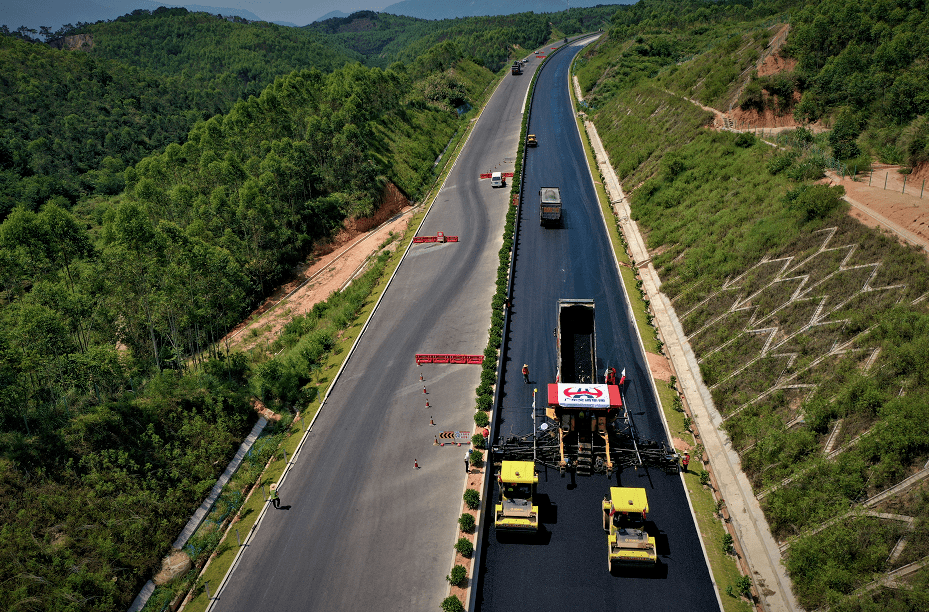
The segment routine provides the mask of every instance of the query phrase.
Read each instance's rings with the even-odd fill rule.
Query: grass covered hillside
[[[781,549],[798,598],[805,609],[862,610],[923,610],[929,601],[929,471],[929,266],[925,254],[859,224],[848,215],[842,189],[815,182],[831,163],[880,157],[875,141],[918,163],[918,145],[902,151],[901,142],[919,142],[926,111],[917,105],[908,115],[892,114],[876,100],[860,104],[851,88],[827,88],[828,79],[853,46],[895,46],[921,32],[923,11],[907,2],[889,2],[880,13],[869,11],[870,29],[827,28],[829,35],[847,38],[833,45],[811,45],[810,27],[839,22],[864,4],[825,2],[800,6],[785,2],[757,2],[750,9],[738,2],[657,2],[640,3],[616,12],[607,40],[588,51],[578,70],[590,113],[631,199],[633,215],[647,239],[654,264],[701,365],[702,375]],[[818,135],[802,127],[773,137],[708,129],[713,116],[694,102],[725,111],[742,99],[759,61],[785,24],[791,24],[784,52],[799,68],[779,78],[795,81],[802,98],[790,111],[802,120],[814,102],[820,119],[834,129]],[[921,44],[912,44],[888,77],[888,90],[922,79],[926,55]],[[899,568],[908,568],[892,587],[875,581]],[[856,117],[860,132],[842,132],[848,116]]]

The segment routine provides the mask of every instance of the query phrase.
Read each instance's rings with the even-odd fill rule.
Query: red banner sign
[[[417,365],[428,363],[472,364],[482,364],[484,359],[483,355],[446,354],[445,354],[416,354],[415,357]]]
[[[423,236],[421,237],[414,237],[413,243],[422,243],[445,242],[459,242],[459,236]]]

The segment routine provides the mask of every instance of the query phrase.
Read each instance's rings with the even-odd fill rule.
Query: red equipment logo
[[[573,398],[577,396],[583,396],[591,398],[599,398],[603,396],[603,391],[595,388],[593,389],[579,388],[576,390],[569,388],[565,388],[563,393],[566,397]]]

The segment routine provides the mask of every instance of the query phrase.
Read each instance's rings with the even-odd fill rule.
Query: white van
[[[491,186],[495,188],[498,187],[505,187],[506,183],[504,178],[501,172],[493,172],[491,175]]]

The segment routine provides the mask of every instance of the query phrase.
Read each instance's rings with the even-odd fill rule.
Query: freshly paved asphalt
[[[280,488],[281,510],[268,510],[211,609],[216,610],[319,610],[436,610],[446,594],[464,482],[464,448],[433,446],[434,435],[446,430],[473,430],[474,398],[481,367],[472,365],[415,365],[414,353],[482,353],[486,342],[509,189],[492,189],[488,180],[478,180],[481,172],[512,171],[529,75],[506,76],[489,103],[420,230],[420,235],[458,235],[460,243],[414,245],[406,256],[317,419],[302,450]],[[423,395],[420,373],[424,374],[428,395]],[[527,70],[530,74],[539,60],[532,59]]]
[[[542,407],[546,384],[555,380],[556,354],[553,332],[556,325],[556,306],[558,298],[593,298],[596,302],[597,372],[609,366],[627,370],[626,400],[641,437],[667,440],[649,378],[649,371],[636,336],[575,124],[568,91],[567,71],[576,49],[555,54],[539,76],[528,132],[538,135],[539,147],[529,150],[515,264],[513,307],[500,412],[495,430],[496,437],[532,432],[532,388],[538,388]],[[611,481],[601,475],[571,478],[540,467],[539,499],[544,531],[536,541],[499,541],[492,526],[486,527],[477,608],[484,612],[632,609],[641,610],[717,610],[719,605],[680,478],[655,470],[626,470]],[[656,572],[613,576],[608,572],[606,538],[601,526],[600,502],[610,486],[646,487],[650,505],[650,531],[656,537],[660,562]],[[564,229],[541,228],[538,219],[538,189],[551,186],[560,187],[565,209]],[[531,385],[524,384],[519,370],[524,362],[529,364]]]

